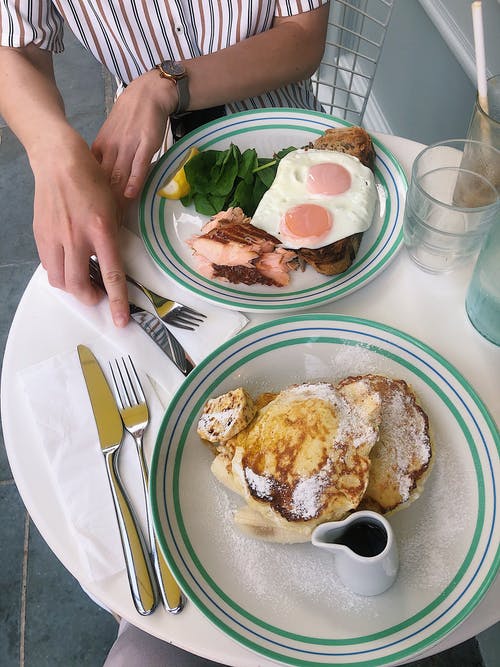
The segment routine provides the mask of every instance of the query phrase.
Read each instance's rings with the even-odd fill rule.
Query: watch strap
[[[176,115],[186,112],[190,101],[188,76],[183,66],[173,61],[166,61],[155,66],[159,70],[160,78],[170,79],[177,87],[178,99],[177,107],[174,113]],[[181,71],[177,73],[173,71],[168,71],[172,66],[173,68],[178,67]]]
[[[190,99],[188,77],[184,76],[176,81],[178,94],[178,104],[175,113],[177,115],[186,112],[189,105]]]

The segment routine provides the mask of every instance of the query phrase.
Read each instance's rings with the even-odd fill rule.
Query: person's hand
[[[51,285],[69,292],[85,304],[92,305],[102,299],[102,293],[89,280],[89,257],[94,254],[98,257],[114,323],[118,326],[125,326],[129,317],[128,297],[123,268],[118,247],[118,232],[120,221],[120,211],[105,174],[83,140],[78,139],[65,146],[61,146],[56,155],[47,155],[31,161],[35,178],[34,233],[41,262],[46,270]]]
[[[124,197],[130,199],[137,197],[141,190],[150,167],[152,158],[163,142],[168,118],[177,106],[177,93],[174,83],[161,79],[156,71],[151,71],[134,80],[117,99],[108,117],[102,126],[92,146],[93,153],[107,175],[113,191],[118,198]]]

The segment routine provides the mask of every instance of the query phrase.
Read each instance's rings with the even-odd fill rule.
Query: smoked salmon
[[[200,234],[190,238],[187,242],[192,249],[197,268],[203,276],[213,279],[220,279],[231,283],[258,284],[281,287],[289,284],[290,272],[299,266],[296,252],[282,248],[279,240],[265,231],[253,226],[249,217],[245,216],[241,208],[235,207],[219,213],[212,217],[203,227]]]

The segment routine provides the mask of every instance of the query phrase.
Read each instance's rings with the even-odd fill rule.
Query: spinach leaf
[[[232,143],[228,150],[221,153],[221,158],[217,160],[211,171],[211,175],[213,179],[211,193],[218,195],[228,195],[233,189],[238,172],[241,154],[238,147]]]
[[[196,192],[201,193],[209,193],[213,187],[212,174],[212,170],[218,158],[218,151],[212,150],[208,150],[199,153],[189,160],[185,165],[184,169],[187,179],[191,186],[192,193]]]
[[[231,201],[229,203],[228,207],[234,207],[239,206],[248,216],[252,216],[256,207],[254,197],[254,191],[253,182],[244,180],[240,180],[234,191]]]
[[[258,165],[258,161],[257,154],[255,149],[246,149],[241,156],[238,173],[238,177],[243,180],[249,182],[253,182],[253,173]]]
[[[253,215],[262,197],[274,180],[280,159],[296,148],[290,147],[281,150],[270,158],[259,157],[255,149],[249,148],[242,152],[234,143],[229,148],[222,151],[210,149],[196,154],[185,164],[185,173],[191,189],[189,194],[181,200],[184,206],[194,205],[198,213],[211,216],[232,206],[240,206],[247,216]]]

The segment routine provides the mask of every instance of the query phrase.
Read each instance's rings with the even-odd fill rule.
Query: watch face
[[[185,75],[185,70],[182,64],[174,61],[164,61],[161,65],[162,69],[167,73],[175,77],[177,77]]]

